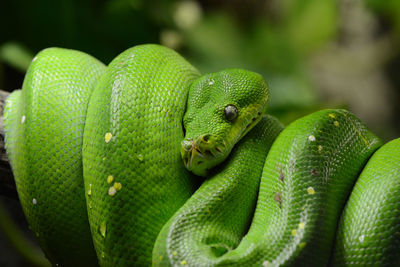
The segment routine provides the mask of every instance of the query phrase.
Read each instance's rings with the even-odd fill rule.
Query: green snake
[[[140,45],[127,50],[116,57],[107,67],[93,57],[79,51],[57,48],[44,49],[34,58],[28,70],[21,90],[13,92],[7,100],[5,112],[6,147],[15,177],[19,197],[28,222],[47,258],[56,266],[327,266],[369,266],[400,265],[400,138],[384,145],[356,116],[345,110],[333,109],[320,111],[297,120],[284,129],[278,120],[267,114],[268,88],[262,76],[251,71],[233,69],[202,75],[178,53],[158,45]]]

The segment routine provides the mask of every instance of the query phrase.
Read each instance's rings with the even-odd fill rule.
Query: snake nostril
[[[201,136],[200,140],[205,143],[209,143],[210,139],[210,135],[208,134]]]

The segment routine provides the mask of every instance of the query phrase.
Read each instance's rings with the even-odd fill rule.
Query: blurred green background
[[[299,117],[323,108],[347,108],[361,118],[369,127],[386,141],[400,136],[400,109],[399,105],[400,93],[400,0],[230,0],[151,1],[139,0],[77,0],[73,1],[67,0],[1,0],[0,8],[0,90],[11,91],[21,87],[24,75],[34,55],[42,49],[53,46],[76,49],[89,53],[107,64],[122,51],[137,44],[150,43],[159,43],[177,50],[203,73],[211,72],[230,67],[246,68],[261,73],[269,83],[271,93],[270,112],[278,117],[286,124]],[[4,236],[0,232],[0,266],[26,266],[24,261],[7,243]],[[18,204],[2,197],[2,201],[7,202],[8,209],[14,210],[14,219],[26,230],[26,225]]]

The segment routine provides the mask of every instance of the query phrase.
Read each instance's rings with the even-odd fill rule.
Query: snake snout
[[[208,134],[204,134],[194,138],[188,138],[184,139],[181,143],[181,155],[185,165],[188,170],[197,173],[205,172],[206,169],[210,167],[209,163],[213,161],[222,153],[222,149],[220,147],[216,146],[216,142],[212,135]]]
[[[181,144],[181,148],[185,151],[190,151],[192,149],[193,145],[193,140],[183,140]]]
[[[181,143],[181,156],[184,162],[185,166],[188,170],[191,170],[191,168],[193,161],[193,152],[195,149],[196,145],[193,139],[184,139]]]

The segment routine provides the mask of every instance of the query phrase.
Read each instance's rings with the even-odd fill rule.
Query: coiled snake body
[[[35,57],[28,71],[21,91],[16,91],[8,98],[5,113],[6,144],[22,205],[28,221],[47,257],[54,265],[63,266],[256,266],[400,265],[400,138],[390,142],[375,152],[383,144],[358,118],[344,110],[323,110],[297,120],[285,129],[276,119],[266,114],[268,91],[265,81],[259,74],[239,69],[231,69],[200,76],[199,72],[174,51],[158,45],[142,45],[127,50],[114,59],[107,67],[90,56],[78,51],[56,48],[45,49]]]

